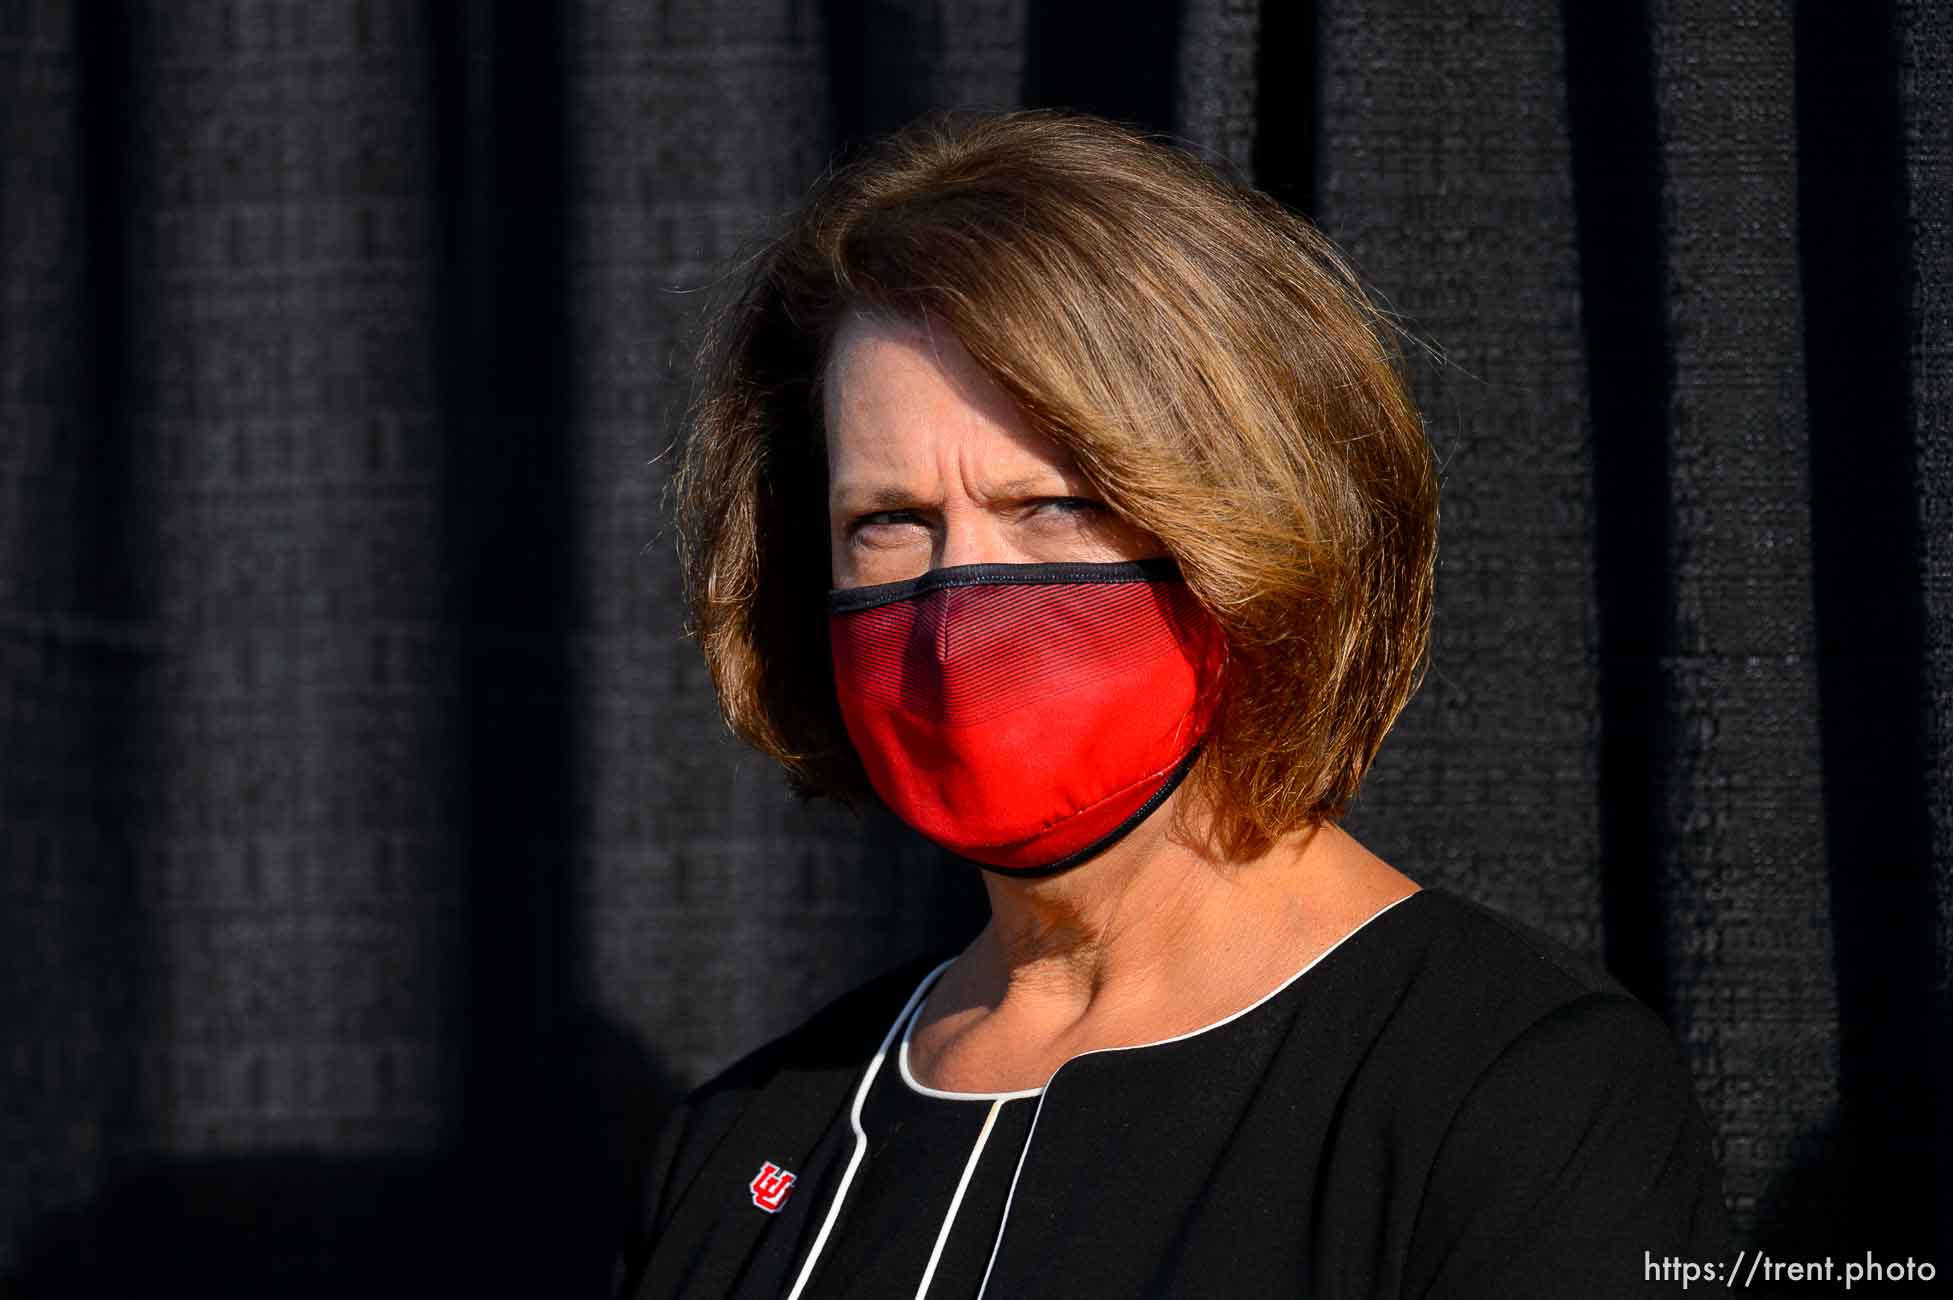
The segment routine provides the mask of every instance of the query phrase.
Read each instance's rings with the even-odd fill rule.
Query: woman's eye
[[[848,530],[850,534],[858,534],[865,531],[911,524],[920,525],[924,522],[915,511],[881,511],[857,516],[849,523]]]
[[[1060,514],[1086,514],[1096,512],[1104,509],[1103,503],[1092,499],[1079,497],[1061,497],[1048,499],[1039,503],[1039,507]]]

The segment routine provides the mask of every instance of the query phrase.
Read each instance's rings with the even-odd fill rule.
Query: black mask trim
[[[913,579],[858,587],[834,589],[826,596],[829,614],[845,614],[903,600],[934,590],[977,585],[1106,584],[1171,580],[1180,578],[1177,562],[1170,555],[1130,561],[1096,563],[1076,562],[1018,564],[969,564],[933,569]]]
[[[1052,863],[1040,867],[1020,869],[1004,868],[978,862],[974,864],[1001,877],[1016,879],[1033,879],[1049,877],[1069,870],[1091,859],[1128,834],[1142,822],[1184,781],[1200,752],[1201,746],[1196,744],[1165,778],[1162,785],[1138,808],[1127,818],[1098,840]]]

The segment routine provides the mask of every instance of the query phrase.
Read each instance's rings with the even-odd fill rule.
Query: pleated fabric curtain
[[[980,925],[980,882],[887,819],[792,803],[775,774],[727,740],[682,624],[665,493],[693,326],[722,269],[837,156],[930,108],[1061,104],[1169,130],[1322,223],[1402,319],[1445,483],[1434,666],[1351,818],[1354,831],[1399,868],[1543,927],[1603,962],[1673,1025],[1715,1132],[1741,1244],[1798,1256],[1953,1262],[1953,506],[1953,12],[1941,5],[1363,0],[482,0],[17,1],[0,19],[0,1294],[404,1292],[469,1283],[492,1293],[601,1291],[647,1131],[675,1095],[856,982]]]

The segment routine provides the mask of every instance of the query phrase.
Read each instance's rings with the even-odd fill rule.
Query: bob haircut
[[[838,713],[826,629],[829,564],[821,385],[831,342],[843,320],[859,311],[950,331],[1039,431],[1063,448],[1116,515],[1158,537],[1226,637],[1213,724],[1179,806],[1208,812],[1199,834],[1232,859],[1257,856],[1278,836],[1341,816],[1391,725],[1421,680],[1430,635],[1437,524],[1437,477],[1420,418],[1408,393],[1394,330],[1334,248],[1304,220],[1175,148],[1097,118],[1043,112],[933,117],[903,130],[822,182],[753,260],[708,329],[676,481],[679,537],[692,623],[731,729],[785,766],[796,792],[856,801],[875,798]]]

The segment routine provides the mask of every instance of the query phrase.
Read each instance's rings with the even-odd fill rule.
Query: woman
[[[1718,1178],[1675,1046],[1655,1017],[1549,940],[1408,878],[1336,826],[1386,731],[1417,684],[1428,639],[1436,529],[1436,475],[1384,321],[1327,242],[1277,205],[1168,148],[1091,118],[1019,114],[925,123],[826,181],[758,259],[711,342],[678,489],[694,624],[728,721],[808,792],[876,800],[984,872],[992,919],[960,955],[879,979],[699,1089],[666,1127],[619,1293],[640,1296],[1537,1296],[1645,1294],[1664,1256],[1714,1260],[1724,1240]]]

